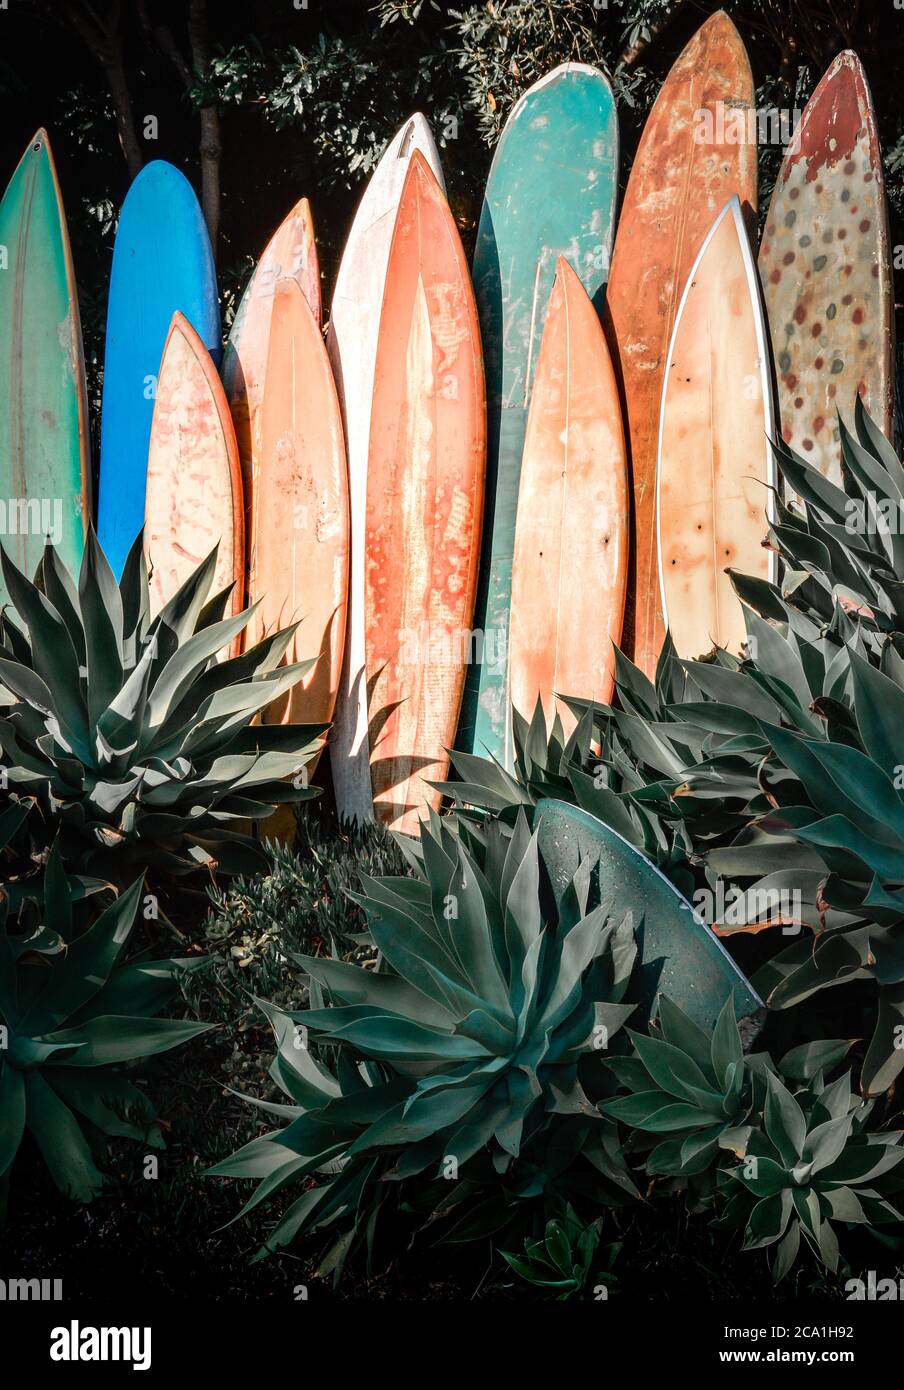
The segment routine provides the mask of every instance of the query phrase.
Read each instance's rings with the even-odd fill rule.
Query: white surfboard
[[[726,572],[728,568],[774,581],[774,558],[762,545],[775,484],[775,466],[770,442],[775,434],[769,342],[756,268],[737,195],[724,206],[707,235],[689,275],[676,316],[666,367],[661,405],[657,478],[657,536],[663,614],[679,655],[691,659],[707,654],[714,644],[737,654],[746,636],[743,610]]]
[[[341,818],[360,823],[374,817],[369,761],[367,694],[364,673],[365,651],[365,559],[364,550],[368,453],[376,351],[389,251],[398,205],[411,154],[419,149],[445,191],[438,152],[426,119],[416,112],[396,134],[381,158],[363,194],[340,262],[331,309],[327,345],[343,414],[349,466],[350,530],[349,604],[344,661],[329,751],[337,806]]]

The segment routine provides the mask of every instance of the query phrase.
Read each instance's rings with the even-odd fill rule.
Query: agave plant
[[[58,830],[65,862],[125,883],[137,866],[155,863],[178,875],[205,864],[232,873],[257,866],[261,854],[241,829],[244,820],[267,816],[278,802],[300,801],[315,794],[306,784],[303,767],[315,750],[319,727],[252,723],[263,708],[304,675],[312,662],[279,667],[296,628],[271,634],[242,655],[215,660],[250,623],[255,608],[223,620],[229,590],[208,599],[214,573],[216,550],[202,563],[156,617],[151,616],[148,578],[140,535],[132,549],[118,586],[92,532],[88,535],[77,586],[49,544],[34,584],[2,553],[2,573],[16,613],[0,619],[0,743],[9,790],[35,799],[51,839]]]
[[[591,1284],[607,1298],[608,1287],[616,1283],[612,1268],[622,1247],[619,1241],[600,1249],[601,1217],[587,1224],[580,1220],[572,1207],[566,1205],[561,1215],[550,1218],[541,1236],[526,1239],[522,1253],[499,1251],[509,1268],[523,1280],[559,1301],[584,1296]]]
[[[381,1202],[399,1191],[420,1225],[448,1217],[447,1238],[463,1239],[504,1229],[547,1197],[560,1202],[591,1193],[597,1203],[635,1189],[616,1146],[614,1124],[602,1117],[592,1097],[600,1076],[600,1047],[607,1046],[634,1008],[626,996],[637,951],[627,903],[619,902],[617,885],[602,885],[598,905],[589,906],[595,866],[585,860],[556,905],[543,891],[537,843],[521,815],[509,832],[496,822],[469,848],[436,818],[422,829],[416,877],[364,878],[360,901],[381,959],[375,969],[324,958],[296,957],[311,980],[311,1009],[288,1015],[266,1006],[281,1050],[271,1073],[293,1104],[274,1108],[289,1124],[249,1144],[212,1173],[262,1179],[246,1211],[287,1183],[320,1174],[321,1184],[302,1193],[267,1241],[266,1250],[282,1245],[300,1231],[328,1228],[339,1235],[341,1258],[356,1244],[371,1242]]]
[[[26,1130],[31,1134],[57,1186],[73,1200],[88,1201],[99,1192],[104,1176],[97,1166],[101,1136],[127,1136],[158,1148],[164,1146],[148,1096],[120,1069],[120,1065],[166,1051],[206,1030],[203,1024],[155,1017],[177,990],[178,972],[190,963],[173,960],[121,960],[141,903],[142,882],[140,878],[81,933],[74,928],[74,895],[55,845],[47,860],[39,922],[10,918],[6,895],[0,896],[0,1182],[6,1182]]]
[[[607,1058],[607,1067],[631,1094],[602,1104],[603,1113],[650,1136],[645,1166],[648,1175],[690,1177],[706,1172],[724,1149],[743,1154],[750,1132],[749,1118],[754,1104],[752,1075],[744,1056],[732,999],[726,1001],[711,1038],[665,995],[660,997],[658,1018],[661,1037],[647,1036],[628,1030],[632,1045],[631,1056]]]
[[[777,1245],[772,1268],[776,1281],[785,1276],[797,1258],[802,1238],[825,1266],[835,1273],[840,1256],[836,1226],[863,1224],[873,1227],[903,1219],[888,1197],[904,1188],[903,1131],[868,1131],[866,1127],[873,1106],[852,1091],[849,1073],[826,1086],[821,1072],[794,1094],[775,1073],[767,1071],[762,1125],[751,1132],[742,1161],[719,1174],[728,1202],[720,1224],[743,1229],[745,1250]]]

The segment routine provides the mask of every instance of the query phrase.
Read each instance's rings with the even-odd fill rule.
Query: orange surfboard
[[[186,317],[175,312],[164,348],[159,371],[149,446],[145,514],[145,547],[152,573],[150,582],[152,609],[157,613],[214,547],[219,542],[213,593],[233,583],[226,616],[240,612],[244,596],[244,515],[241,474],[234,429],[224,390],[209,353]]]
[[[556,712],[554,694],[578,695],[608,704],[614,690],[613,642],[620,642],[626,597],[629,535],[629,508],[626,451],[617,386],[605,337],[593,305],[573,268],[560,257],[548,306],[538,359],[522,460],[515,532],[509,653],[510,703],[529,720],[540,696],[549,728]],[[575,728],[575,718],[563,704],[558,711],[567,735]]]
[[[263,252],[239,304],[223,356],[222,377],[234,421],[244,484],[246,510],[251,511],[254,478],[260,461],[260,415],[266,387],[271,318],[276,288],[282,279],[291,278],[299,284],[319,328],[321,321],[321,296],[319,266],[310,206],[307,198],[301,198],[277,229]]]
[[[256,474],[251,507],[250,594],[261,605],[246,634],[246,647],[260,640],[264,634],[301,619],[301,625],[285,658],[291,662],[319,656],[316,667],[293,690],[267,710],[264,722],[322,723],[331,719],[339,682],[345,634],[349,547],[349,509],[346,459],[340,408],[327,353],[317,321],[297,280],[281,279],[273,296],[265,388],[260,415],[260,465]]]
[[[381,730],[371,741],[371,769],[375,814],[397,832],[416,834],[420,814],[441,799],[423,780],[442,780],[448,769],[447,749],[454,739],[471,644],[485,481],[486,427],[483,363],[474,297],[459,235],[445,198],[424,157],[415,150],[404,183],[390,251],[378,339],[368,466],[365,541],[365,668],[371,695],[371,728]]]
[[[677,314],[662,399],[658,478],[658,529],[663,610],[679,656],[692,659],[708,654],[714,643],[737,654],[746,635],[743,610],[725,571],[728,567],[765,579],[773,579],[770,552],[762,547],[775,472],[770,442],[775,432],[768,331],[760,299],[759,280],[739,201],[734,197],[715,221],[692,268]]]
[[[714,218],[734,194],[755,210],[757,182],[757,145],[748,138],[754,103],[754,86],[745,47],[731,20],[720,10],[705,22],[677,59],[665,81],[647,121],[627,185],[617,233],[606,297],[607,337],[622,390],[633,482],[632,591],[626,622],[627,645],[644,673],[653,676],[664,633],[657,565],[655,506],[658,425],[664,370],[678,303],[690,270]]]

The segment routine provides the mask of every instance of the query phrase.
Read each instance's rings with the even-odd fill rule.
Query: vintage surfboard
[[[600,311],[612,247],[618,173],[618,127],[612,90],[603,74],[587,65],[568,63],[550,72],[518,99],[495,151],[483,202],[474,257],[473,275],[482,335],[487,355],[488,443],[487,508],[476,623],[484,634],[483,659],[471,668],[457,746],[504,759],[509,721],[507,665],[515,519],[528,407],[546,310],[559,256],[568,259]]]
[[[218,542],[219,548],[212,593],[234,584],[225,615],[237,614],[244,605],[244,508],[237,445],[228,404],[217,370],[203,342],[185,317],[176,312],[162,354],[148,454],[144,544],[149,566],[152,610],[157,613]]]
[[[725,571],[728,567],[765,579],[773,578],[771,552],[763,547],[776,472],[771,445],[775,430],[768,337],[755,264],[739,200],[735,196],[722,210],[700,249],[679,304],[668,356],[661,408],[657,486],[657,528],[662,608],[679,656],[691,659],[705,654],[716,644],[737,654],[746,635],[743,610]]]
[[[623,837],[587,812],[554,799],[542,799],[536,807],[534,826],[538,833],[538,847],[546,865],[557,897],[563,892],[582,859],[590,858],[599,864],[599,891],[603,897],[610,885],[617,885],[616,902],[630,902],[640,951],[637,987],[640,1006],[638,1023],[655,1011],[657,994],[665,993],[701,1027],[712,1030],[723,1005],[732,993],[744,1043],[748,1047],[762,1027],[766,1008],[751,984],[707,924],[667,878]]]
[[[658,429],[664,370],[678,303],[694,261],[715,217],[734,194],[746,208],[755,209],[757,198],[757,150],[749,129],[754,114],[754,85],[745,47],[731,20],[720,10],[703,24],[672,66],[647,120],[627,185],[616,237],[604,319],[615,368],[623,395],[633,486],[632,560],[625,642],[636,663],[652,678],[664,635],[656,543],[655,502]]]
[[[295,205],[274,233],[263,252],[240,301],[223,355],[222,377],[234,422],[242,470],[246,513],[252,506],[253,480],[260,463],[260,412],[267,385],[267,368],[271,319],[277,286],[286,277],[298,282],[319,330],[321,319],[321,296],[319,267],[310,204],[305,197]],[[250,517],[246,517],[246,535],[250,541]]]
[[[283,277],[272,296],[265,383],[259,415],[259,458],[251,506],[250,597],[261,604],[245,635],[246,648],[268,633],[301,619],[301,625],[285,658],[290,662],[319,657],[313,672],[265,712],[265,722],[328,723],[332,717],[344,648],[348,578],[349,519],[347,470],[340,407],[320,328],[299,281]]]
[[[414,835],[426,807],[439,808],[441,797],[424,780],[443,780],[459,714],[472,628],[483,508],[486,452],[485,394],[481,346],[472,286],[458,232],[444,195],[424,156],[417,150],[411,154],[390,249],[378,341],[371,422],[365,538],[365,670],[371,694],[371,773],[375,815],[393,830]]]
[[[839,486],[841,474],[837,410],[851,425],[857,393],[885,434],[891,436],[894,374],[894,294],[882,160],[870,92],[861,63],[854,52],[841,52],[819,82],[800,119],[799,128],[783,159],[766,219],[759,261],[775,359],[782,438],[801,456]]]
[[[43,552],[45,534],[57,544],[61,558],[74,574],[78,572],[90,510],[90,468],[84,368],[77,293],[67,229],[56,172],[47,133],[39,129],[23,155],[0,202],[0,244],[4,266],[0,273],[0,512],[0,542],[16,564],[32,577]],[[0,578],[0,604],[8,599]]]
[[[102,404],[98,536],[113,569],[118,575],[144,518],[148,449],[161,357],[174,314],[177,310],[191,323],[216,362],[220,356],[220,316],[214,263],[204,217],[191,185],[180,171],[166,161],[152,161],[135,178],[122,205],[114,246],[107,315]]]
[[[546,316],[531,400],[521,470],[514,543],[509,664],[511,704],[529,720],[539,696],[550,728],[557,708],[566,734],[576,726],[573,714],[553,696],[585,693],[588,699],[608,704],[614,689],[613,642],[620,642],[626,595],[629,535],[629,505],[625,442],[617,387],[603,330],[594,307],[574,269],[561,257]]]
[[[439,156],[426,120],[416,112],[393,137],[365,188],[340,262],[331,308],[327,345],[342,409],[349,469],[351,530],[349,606],[345,655],[329,753],[337,808],[342,819],[361,822],[374,817],[369,765],[367,695],[365,677],[365,522],[367,502],[367,467],[377,339],[389,251],[400,196],[411,155],[419,149],[440,185],[444,188]]]

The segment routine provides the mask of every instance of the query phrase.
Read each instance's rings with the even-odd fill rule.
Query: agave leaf
[[[93,526],[89,525],[78,581],[79,603],[85,637],[88,719],[95,725],[122,686],[123,676],[122,655],[123,615],[120,592],[112,572],[97,541]]]
[[[103,1177],[94,1164],[89,1147],[74,1116],[39,1071],[29,1071],[25,1077],[27,1125],[57,1186],[73,1200],[85,1202],[92,1200],[101,1190]]]

